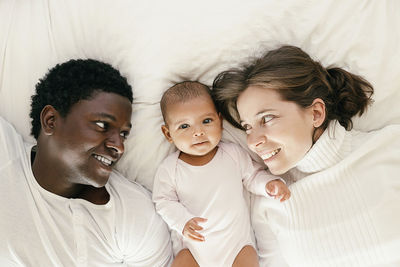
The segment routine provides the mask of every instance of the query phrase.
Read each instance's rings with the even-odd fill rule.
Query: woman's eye
[[[242,127],[245,131],[249,131],[251,128],[251,126],[247,124],[243,124]]]
[[[106,123],[105,123],[101,121],[97,121],[96,124],[97,126],[103,129],[106,129],[107,126]]]
[[[262,124],[265,124],[272,120],[274,117],[273,115],[265,115],[267,116],[263,116],[262,119]]]
[[[185,129],[189,127],[189,125],[187,124],[183,124],[179,126],[179,129]]]
[[[211,123],[212,121],[212,119],[208,118],[206,119],[204,119],[203,122],[205,124]]]

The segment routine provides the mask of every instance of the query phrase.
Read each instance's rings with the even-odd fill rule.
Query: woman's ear
[[[324,122],[326,117],[326,113],[325,104],[323,100],[319,98],[316,98],[311,105],[311,107],[313,118],[313,126],[316,128],[320,127]]]
[[[167,125],[163,125],[162,124],[161,129],[165,137],[168,141],[168,142],[173,143],[172,136],[171,138],[170,132]]]
[[[59,114],[55,109],[54,107],[50,105],[46,105],[42,110],[40,114],[41,127],[41,131],[46,135],[53,135],[56,124],[56,119]]]

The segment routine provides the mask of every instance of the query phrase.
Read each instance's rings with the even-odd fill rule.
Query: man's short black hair
[[[62,64],[58,64],[54,67],[40,80],[36,86],[36,94],[32,96],[31,110],[30,115],[32,122],[31,133],[37,140],[41,129],[40,114],[43,108],[47,105],[51,105],[64,117],[69,113],[71,106],[81,100],[88,99],[92,96],[94,92],[108,92],[117,94],[127,98],[132,103],[133,99],[131,86],[127,82],[126,78],[121,75],[120,72],[108,64],[91,59],[80,59],[76,60],[70,60]]]

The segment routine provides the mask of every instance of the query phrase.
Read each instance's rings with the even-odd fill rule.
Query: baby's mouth
[[[194,143],[194,145],[201,145],[206,143],[207,141],[206,140],[204,141]]]

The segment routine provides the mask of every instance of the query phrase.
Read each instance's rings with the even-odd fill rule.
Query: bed
[[[30,134],[30,122],[29,117],[30,97],[38,80],[54,65],[72,58],[92,58],[112,64],[126,77],[133,88],[134,97],[132,122],[133,130],[126,144],[126,153],[116,168],[129,179],[138,182],[151,191],[155,172],[158,165],[174,148],[164,138],[160,129],[162,122],[159,101],[164,90],[173,84],[185,80],[196,80],[210,85],[217,74],[283,44],[297,45],[325,65],[335,65],[365,77],[375,86],[374,103],[367,113],[354,121],[354,128],[364,130],[379,129],[386,125],[400,122],[400,28],[400,1],[313,0],[253,1],[220,0],[186,1],[181,0],[159,1],[120,0],[116,1],[99,0],[71,1],[40,0],[30,1],[2,0],[0,6],[0,115],[13,124],[27,141],[34,141]],[[246,148],[244,134],[225,122],[223,140],[235,142]]]

